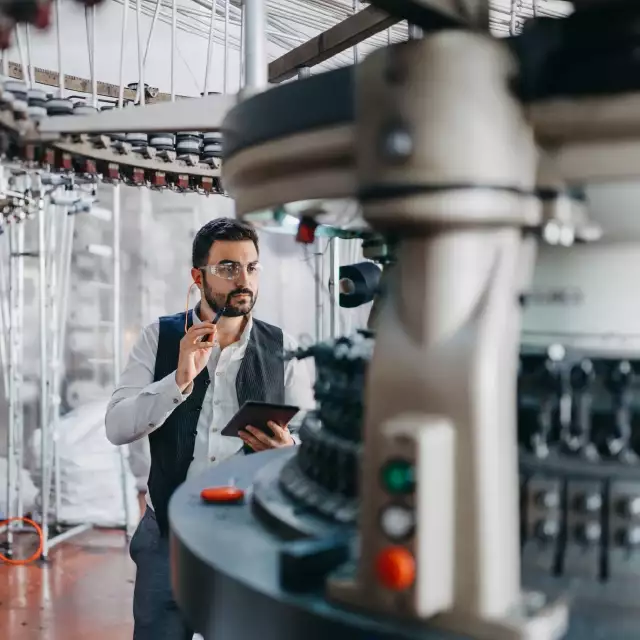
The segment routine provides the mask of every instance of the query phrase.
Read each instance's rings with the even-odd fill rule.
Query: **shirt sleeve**
[[[300,441],[298,431],[305,414],[316,406],[308,363],[306,360],[291,359],[287,363],[285,369],[285,403],[291,405],[300,407],[300,411],[292,421],[289,426],[294,441],[299,445]],[[298,349],[298,344],[292,337],[284,334],[284,345],[285,351],[292,351]]]
[[[182,393],[177,385],[174,372],[154,383],[154,374],[159,332],[159,321],[144,329],[133,348],[119,382],[108,405],[105,420],[107,438],[113,445],[125,445],[143,438],[162,426],[171,413],[188,397],[189,393]]]

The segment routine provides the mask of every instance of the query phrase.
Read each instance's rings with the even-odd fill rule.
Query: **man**
[[[124,445],[148,436],[151,454],[146,511],[131,541],[130,553],[137,567],[134,597],[134,640],[191,640],[192,634],[173,601],[170,584],[167,506],[172,493],[185,479],[246,449],[258,451],[294,445],[297,441],[286,426],[270,424],[274,436],[270,437],[248,425],[239,438],[221,436],[220,432],[245,401],[251,400],[290,404],[306,409],[313,407],[311,386],[305,364],[295,360],[284,362],[281,352],[297,347],[279,328],[252,318],[252,310],[257,299],[260,270],[258,237],[252,225],[221,217],[208,223],[196,235],[193,245],[191,276],[201,292],[201,301],[193,310],[162,318],[145,329],[135,345],[107,410],[106,421],[107,436],[113,444]],[[211,322],[222,308],[224,312],[216,325]]]

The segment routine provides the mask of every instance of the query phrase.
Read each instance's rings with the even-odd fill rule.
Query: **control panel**
[[[633,598],[629,581],[640,581],[640,416],[640,362],[623,359],[587,357],[583,354],[569,352],[556,344],[544,353],[522,354],[520,362],[518,404],[520,459],[521,544],[525,571],[542,572],[560,578],[566,578],[586,589],[596,585],[628,585],[627,589],[615,589],[615,599]]]
[[[567,352],[561,345],[553,345],[544,353],[521,354],[518,381],[518,421],[519,441],[522,449],[542,459],[554,454],[589,460],[614,460],[630,466],[638,463],[640,445],[640,361],[621,359],[587,357],[583,354]]]
[[[387,425],[384,431],[384,440],[379,467],[380,499],[378,503],[377,524],[378,531],[374,572],[377,595],[384,608],[397,612],[402,610],[423,617],[431,616],[448,608],[453,600],[454,538],[454,428],[447,420],[420,415],[399,417]]]

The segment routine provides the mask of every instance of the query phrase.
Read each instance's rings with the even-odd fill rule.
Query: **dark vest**
[[[184,482],[190,465],[193,460],[198,420],[207,389],[210,383],[207,367],[196,377],[192,391],[188,398],[174,410],[164,423],[149,436],[151,459],[151,465],[148,483],[149,492],[160,530],[163,535],[168,534],[168,505],[170,497],[177,487]],[[284,383],[283,334],[281,329],[254,319],[246,350],[236,380],[236,388],[239,406],[249,400],[283,404],[284,400]],[[178,361],[180,341],[184,335],[185,312],[171,316],[161,317],[159,321],[159,337],[154,376],[155,382],[176,371]],[[189,311],[188,327],[192,325],[192,311]]]

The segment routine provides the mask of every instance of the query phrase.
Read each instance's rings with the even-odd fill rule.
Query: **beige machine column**
[[[402,233],[398,258],[376,326],[376,346],[367,386],[364,454],[361,484],[360,559],[354,582],[334,581],[328,587],[333,598],[380,612],[430,620],[435,624],[483,640],[522,639],[550,640],[563,636],[566,626],[566,607],[548,605],[524,606],[520,588],[518,481],[515,407],[520,310],[518,302],[536,254],[522,231],[540,223],[540,204],[533,195],[538,161],[533,135],[509,86],[518,69],[502,44],[482,35],[459,31],[441,33],[374,53],[360,66],[357,79],[357,168],[365,218],[374,228]]]

